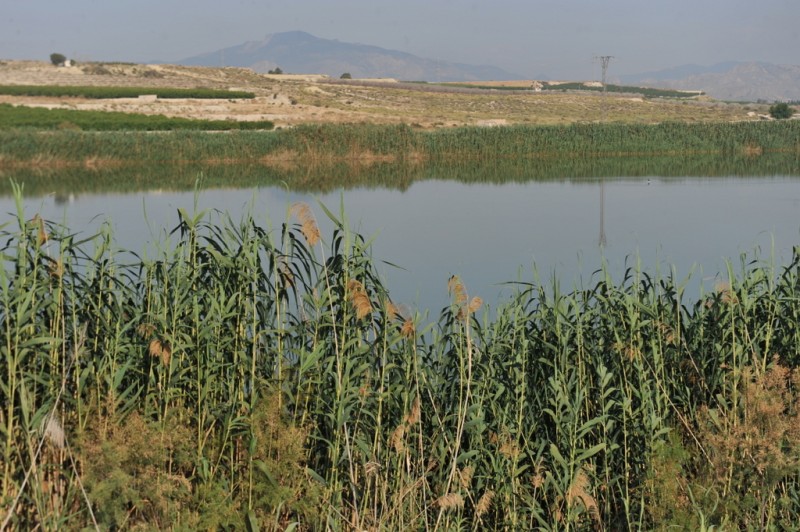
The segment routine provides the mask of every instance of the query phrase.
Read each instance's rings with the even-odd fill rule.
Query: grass
[[[405,162],[422,161],[434,162],[489,161],[506,159],[591,158],[614,156],[717,155],[729,157],[751,156],[772,152],[798,153],[800,123],[793,121],[695,124],[673,123],[650,125],[620,124],[578,124],[567,126],[515,126],[496,128],[461,128],[423,131],[400,125],[336,125],[300,126],[273,132],[235,132],[229,135],[211,135],[201,132],[179,132],[160,135],[130,132],[110,132],[100,135],[69,130],[46,132],[19,130],[0,131],[0,165],[7,166],[83,165],[87,160],[104,160],[118,163],[157,163],[185,161],[224,161],[244,163],[302,161],[306,163],[361,161]]]
[[[18,220],[1,228],[0,323],[2,327],[0,449],[4,527],[97,528],[433,529],[666,529],[672,526],[758,529],[791,528],[800,515],[797,416],[800,351],[800,247],[787,267],[778,268],[754,258],[729,267],[724,285],[691,301],[682,296],[683,281],[629,269],[618,283],[601,271],[591,285],[565,292],[554,282],[522,284],[518,293],[490,315],[461,278],[448,280],[452,306],[432,318],[406,312],[379,281],[367,243],[348,229],[347,215],[305,205],[292,205],[278,225],[264,227],[248,216],[236,221],[223,214],[181,211],[176,227],[149,257],[116,250],[108,231],[82,241],[67,229],[26,214],[18,191]],[[331,216],[337,226],[332,235],[319,235],[315,215]]]
[[[14,106],[7,104],[0,104],[0,130],[14,130],[20,128],[34,128],[38,130],[129,131],[165,131],[182,130],[221,131],[251,129],[272,129],[275,125],[269,121],[202,120],[170,117],[160,115],[148,115],[131,113],[98,111],[83,111],[64,109],[51,109]]]
[[[43,97],[76,97],[92,99],[135,98],[141,95],[153,95],[165,99],[251,99],[255,97],[253,92],[205,88],[140,87],[80,86],[47,85],[0,85],[0,95]]]

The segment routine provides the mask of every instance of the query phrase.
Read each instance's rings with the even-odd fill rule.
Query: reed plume
[[[476,504],[475,509],[476,516],[480,518],[490,510],[495,494],[495,492],[491,490],[487,490],[481,497]]]
[[[306,203],[299,202],[293,204],[290,210],[291,212],[297,219],[300,224],[300,229],[309,245],[314,246],[321,240],[321,234],[315,218],[310,208]]]
[[[357,319],[361,319],[372,313],[372,306],[363,284],[356,280],[350,280],[347,285],[347,290],[348,298],[355,309]]]
[[[579,501],[589,513],[592,519],[599,525],[601,521],[597,502],[590,492],[590,481],[588,476],[582,468],[577,473],[573,481],[569,487],[566,494],[566,498],[568,506],[573,506]]]
[[[460,494],[456,493],[449,493],[442,496],[437,499],[434,504],[440,508],[445,509],[449,509],[462,508],[464,505],[464,499]]]
[[[149,352],[151,356],[159,358],[163,366],[168,367],[171,356],[171,348],[169,343],[158,338],[154,338],[149,345]]]

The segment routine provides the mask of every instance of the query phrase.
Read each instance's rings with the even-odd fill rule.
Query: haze
[[[609,75],[635,74],[691,63],[709,65],[724,61],[765,61],[778,64],[800,64],[800,2],[793,0],[681,0],[644,2],[640,0],[497,0],[493,1],[417,0],[394,1],[368,0],[193,1],[163,0],[0,0],[0,59],[47,59],[53,51],[78,60],[149,62],[154,61],[174,62],[190,56],[261,39],[268,34],[299,29],[321,37],[405,51],[426,58],[474,64],[491,64],[529,78],[574,79],[596,79],[598,67],[593,56],[615,55]]]

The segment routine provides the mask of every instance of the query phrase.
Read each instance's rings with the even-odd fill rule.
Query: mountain
[[[279,66],[284,73],[326,74],[337,78],[345,71],[358,78],[376,78],[389,77],[404,80],[448,81],[497,80],[519,79],[523,77],[492,66],[480,66],[425,59],[408,53],[372,46],[319,38],[303,31],[291,31],[267,35],[262,41],[254,41],[181,60],[178,64],[194,66],[232,66],[245,67],[264,73]]]
[[[741,63],[733,61],[714,64],[716,65],[706,66],[694,64],[688,64],[656,71],[652,71],[631,75],[625,75],[619,77],[623,83],[630,83],[670,81],[679,80],[690,76],[714,73],[725,73]]]
[[[685,65],[669,69],[620,77],[627,84],[636,84],[654,87],[693,90],[702,90],[712,97],[720,100],[751,101],[763,100],[769,101],[800,100],[800,66],[792,65],[779,65],[763,62],[727,62],[705,67],[697,65]]]

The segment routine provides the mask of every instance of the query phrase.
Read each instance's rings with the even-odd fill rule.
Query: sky
[[[800,65],[800,0],[344,0],[0,0],[0,59],[47,59],[54,51],[80,61],[174,62],[187,57],[262,39],[269,33],[303,30],[319,37],[372,45],[407,52],[430,59],[497,66],[527,78],[574,79],[599,79],[598,55],[613,55],[608,76],[642,73],[687,64],[711,65],[722,61],[764,61],[779,64]]]

